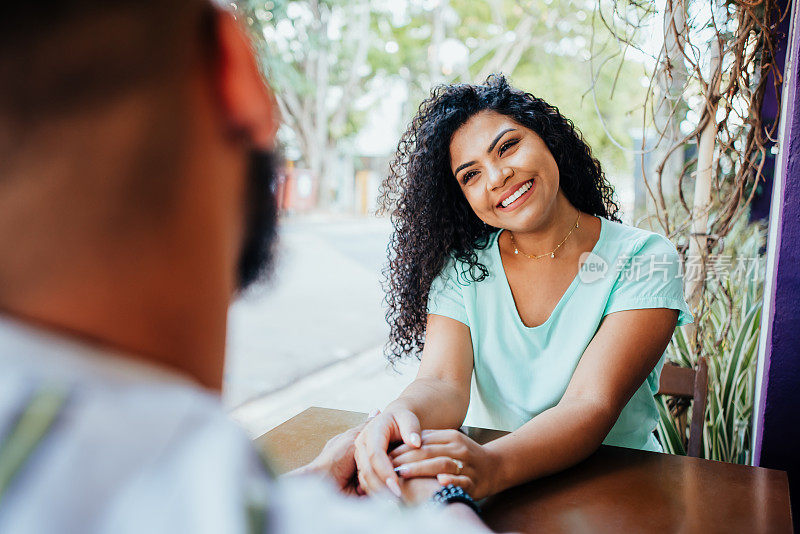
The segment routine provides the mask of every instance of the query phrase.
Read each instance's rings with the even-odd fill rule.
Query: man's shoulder
[[[234,503],[259,468],[257,455],[247,437],[210,396],[184,387],[131,385],[113,388],[38,381],[24,375],[6,375],[2,381],[17,393],[5,397],[0,408],[0,442],[13,438],[24,447],[16,455],[18,466],[3,498],[4,510],[0,510],[0,532],[5,526],[30,525],[32,531],[46,531],[58,522],[73,526],[62,531],[81,531],[86,525],[107,522],[109,526],[130,520],[144,528],[158,524],[174,524],[178,529],[191,515],[190,508],[197,507],[198,517],[210,514],[221,517],[223,510],[245,509],[245,503]],[[35,439],[20,439],[20,424],[37,429]],[[210,493],[197,488],[214,488]],[[9,453],[0,448],[0,455]]]

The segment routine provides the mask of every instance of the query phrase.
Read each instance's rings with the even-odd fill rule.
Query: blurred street
[[[380,349],[388,333],[383,311],[380,272],[386,260],[386,248],[391,231],[389,220],[370,217],[311,215],[284,218],[281,223],[276,266],[272,281],[251,291],[232,306],[229,316],[229,332],[224,395],[225,406],[254,434],[258,434],[311,405],[320,405],[366,411],[383,406],[397,394],[413,375],[404,377],[387,368]]]

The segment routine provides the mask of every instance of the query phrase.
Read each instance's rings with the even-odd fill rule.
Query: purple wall
[[[771,222],[771,248],[774,252],[773,270],[766,275],[771,278],[762,323],[767,329],[763,357],[763,372],[756,429],[754,459],[756,465],[784,470],[789,473],[790,487],[795,528],[799,531],[800,509],[800,471],[797,466],[800,455],[800,101],[800,89],[797,85],[800,63],[800,10],[796,0],[792,7],[790,32],[788,38],[788,59],[784,73],[783,111],[785,118],[781,133],[781,142],[776,186],[782,190],[780,198],[773,198]]]
[[[772,197],[776,157],[770,150],[776,144],[768,139],[765,143],[767,151],[762,172],[763,181],[759,184],[750,206],[750,221],[767,219],[770,214],[770,208]],[[774,74],[771,70],[768,74],[766,83],[767,87],[761,109],[761,117],[766,130],[769,130],[776,120],[779,110],[778,105],[780,86],[776,91]],[[774,62],[783,69],[786,62],[786,55],[791,17],[787,15],[780,23],[775,37],[774,48]],[[782,13],[786,12],[790,0],[777,0],[778,9]],[[778,135],[777,130],[774,136]]]

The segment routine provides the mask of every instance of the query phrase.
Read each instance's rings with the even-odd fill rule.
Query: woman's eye
[[[477,175],[477,171],[469,171],[463,175],[462,176],[462,183],[465,184],[470,180],[476,175]]]
[[[510,148],[518,143],[518,142],[517,138],[512,140],[507,141],[501,145],[498,151],[498,154],[502,156],[503,153]]]

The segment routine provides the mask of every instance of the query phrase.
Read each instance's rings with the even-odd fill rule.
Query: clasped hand
[[[415,414],[408,410],[393,410],[379,415],[367,423],[355,441],[355,460],[358,470],[359,487],[368,493],[377,493],[388,490],[413,502],[428,499],[440,486],[452,483],[461,487],[477,500],[494,493],[494,482],[500,462],[492,452],[457,430],[430,430],[420,431],[420,423]]]

